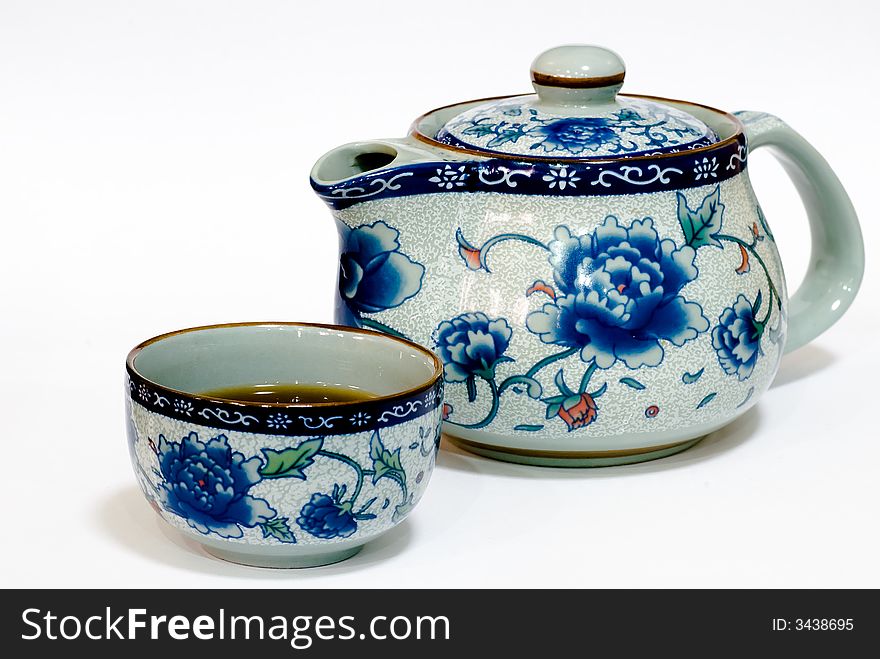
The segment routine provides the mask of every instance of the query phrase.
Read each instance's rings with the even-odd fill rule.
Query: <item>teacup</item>
[[[329,564],[346,559],[402,521],[421,498],[431,475],[439,442],[443,394],[442,365],[433,353],[415,343],[376,332],[329,325],[289,323],[244,323],[191,328],[154,337],[135,347],[127,357],[127,399],[128,441],[137,479],[148,501],[165,521],[196,540],[212,555],[237,563],[269,567],[305,567]],[[231,387],[263,383],[323,383],[371,393],[373,397],[347,401],[263,403],[204,394]]]

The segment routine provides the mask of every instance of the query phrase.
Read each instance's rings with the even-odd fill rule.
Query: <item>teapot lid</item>
[[[446,122],[437,133],[435,139],[444,144],[496,155],[513,155],[557,159],[603,159],[650,155],[688,150],[716,143],[719,137],[703,121],[681,110],[647,98],[618,95],[624,81],[625,67],[621,58],[611,50],[592,45],[569,45],[551,49],[539,55],[531,65],[531,77],[536,94],[525,95],[493,100],[471,107]]]

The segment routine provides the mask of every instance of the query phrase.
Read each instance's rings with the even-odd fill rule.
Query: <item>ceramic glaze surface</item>
[[[131,354],[145,355],[144,370],[165,374],[159,384],[146,379],[131,356],[127,373],[127,421],[129,449],[139,485],[149,502],[166,522],[192,536],[217,556],[248,564],[277,567],[301,567],[330,563],[348,557],[364,544],[401,522],[419,501],[431,476],[440,439],[443,388],[436,359],[420,348],[373,333],[359,334],[321,326],[224,326],[184,332],[150,343]],[[333,371],[333,352],[356,350],[345,362],[358,362],[361,373],[382,369],[382,354],[389,361],[386,371],[404,387],[399,393],[350,402],[293,405],[227,401],[167,388],[162,382],[193,378],[218,383],[263,362],[285,363],[290,378],[308,369],[296,365],[309,360],[323,366],[318,370],[330,381],[338,381],[342,371]],[[209,352],[221,363],[217,369],[203,366],[193,377],[186,357]],[[375,362],[370,363],[362,346],[368,346]]]
[[[718,137],[704,123],[680,110],[647,100],[627,99],[607,107],[601,107],[589,116],[571,116],[571,108],[562,108],[553,113],[542,110],[534,95],[494,102],[471,109],[449,121],[437,135],[439,142],[499,154],[514,154],[558,158],[617,157],[682,151],[714,143]]]
[[[164,519],[179,530],[226,542],[270,547],[320,545],[353,541],[363,544],[403,520],[420,499],[431,475],[438,441],[439,408],[386,428],[341,435],[277,435],[219,428],[206,422],[184,421],[150,411],[138,402],[132,403],[129,415],[129,443],[139,483],[146,497]],[[211,485],[224,492],[222,496],[207,493]],[[203,506],[199,491],[214,501]]]
[[[351,276],[345,266],[352,255],[345,251],[340,277],[340,320],[401,333],[435,349],[445,363],[447,432],[473,438],[475,429],[506,437],[509,447],[527,447],[537,437],[547,449],[600,451],[655,444],[657,434],[719,424],[746,410],[770,383],[783,350],[786,296],[782,271],[771,232],[743,174],[725,181],[686,190],[620,197],[560,198],[523,195],[476,195],[464,193],[396,198],[358,205],[338,213],[348,237],[345,250],[359,248],[365,235],[384,236],[400,267],[393,276],[379,271],[385,292],[392,280],[400,292],[387,307],[368,313],[347,298]]]
[[[565,46],[540,55],[531,68],[536,95],[444,106],[418,118],[408,138],[349,144],[326,154],[313,168],[311,185],[336,216],[341,239],[337,320],[411,338],[435,350],[445,365],[444,429],[468,449],[489,457],[540,465],[597,466],[653,459],[681,450],[744,413],[771,383],[784,350],[803,345],[839,319],[857,293],[864,268],[862,238],[851,202],[828,164],[801,136],[771,114],[751,112],[730,114],[701,105],[652,97],[618,95],[625,74],[622,59],[595,46]],[[765,145],[774,147],[804,201],[810,222],[814,256],[803,284],[789,301],[775,239],[746,174],[749,151]],[[387,165],[358,168],[358,153],[386,155]]]
[[[449,119],[435,136],[438,142],[490,154],[525,155],[558,159],[618,157],[674,152],[706,146],[717,141],[717,136],[703,121],[684,111],[653,100],[621,98],[617,94],[624,82],[625,66],[617,54],[601,47],[571,45],[549,50],[538,56],[532,64],[531,75],[536,94],[485,102],[465,111]]]
[[[561,46],[547,50],[537,56],[531,64],[532,81],[541,80],[546,84],[555,82],[562,86],[589,82],[597,79],[607,81],[622,79],[626,69],[622,58],[615,52],[603,47],[594,45],[574,45]]]

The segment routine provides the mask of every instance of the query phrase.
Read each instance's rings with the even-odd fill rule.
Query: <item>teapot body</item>
[[[781,263],[770,228],[758,204],[747,176],[745,136],[734,131],[717,145],[647,157],[589,163],[477,158],[461,153],[381,167],[330,185],[311,181],[340,224],[341,248],[337,321],[400,334],[435,350],[445,363],[445,433],[471,450],[493,457],[531,464],[602,465],[651,459],[679,451],[748,410],[772,381],[785,345],[787,296]]]

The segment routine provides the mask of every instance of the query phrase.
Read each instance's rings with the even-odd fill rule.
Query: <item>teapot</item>
[[[806,344],[838,320],[856,296],[864,269],[863,243],[856,213],[838,178],[815,148],[778,118],[764,112],[726,112],[696,103],[620,92],[626,69],[618,54],[597,46],[569,45],[542,52],[530,67],[535,94],[499,97],[456,103],[425,113],[414,122],[407,137],[348,143],[321,156],[311,172],[311,186],[332,211],[341,236],[337,321],[411,339],[435,350],[445,365],[444,433],[466,450],[500,460],[546,466],[602,466],[645,461],[682,451],[746,412],[771,384],[783,354]],[[783,164],[806,206],[812,240],[810,267],[800,288],[789,298],[774,235],[750,184],[747,168],[750,152],[767,146]]]

